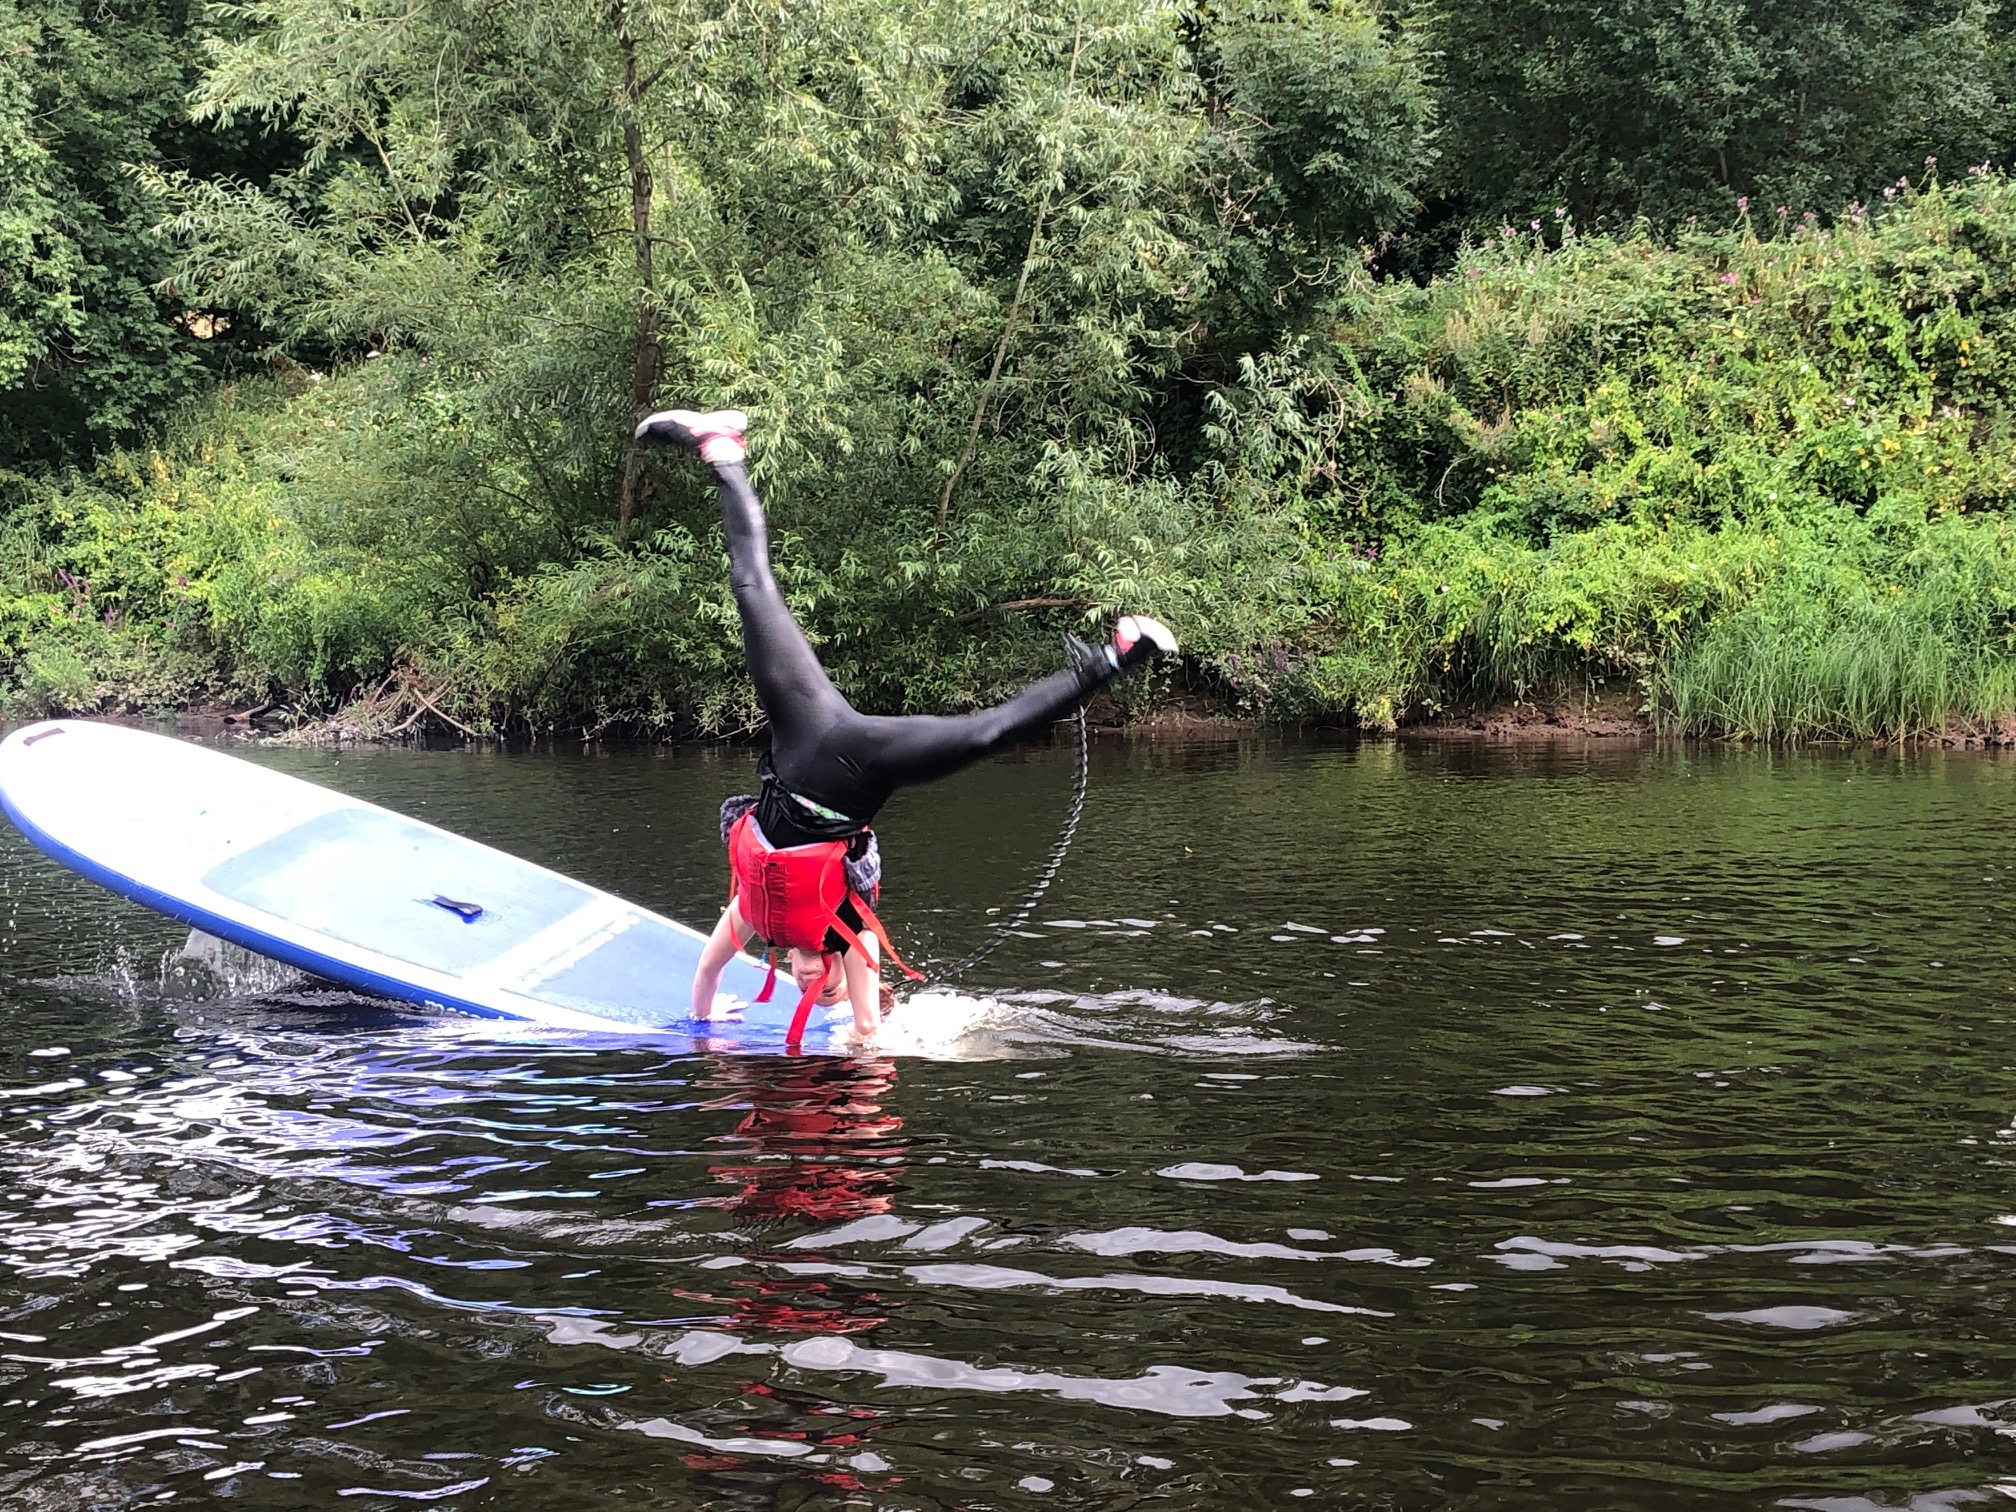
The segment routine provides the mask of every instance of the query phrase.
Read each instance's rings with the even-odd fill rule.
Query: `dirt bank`
[[[1494,740],[1543,740],[1563,737],[1648,740],[1656,733],[1652,722],[1630,695],[1606,693],[1593,696],[1553,700],[1523,701],[1472,712],[1454,713],[1402,726],[1398,734],[1405,738],[1483,737]]]

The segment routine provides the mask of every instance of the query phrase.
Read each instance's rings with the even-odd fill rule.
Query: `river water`
[[[2016,1496],[2016,761],[1958,752],[1428,746],[1252,739],[1095,743],[1092,799],[1070,863],[1032,925],[968,984],[996,1005],[929,1057],[758,1059],[420,1016],[303,983],[209,987],[169,965],[182,933],[0,839],[0,1505],[529,1508],[1953,1508]],[[247,753],[525,854],[689,920],[709,919],[724,887],[713,809],[751,779],[747,751]],[[898,798],[884,818],[885,918],[912,959],[963,954],[1036,868],[1069,789],[1070,753],[1043,749]]]

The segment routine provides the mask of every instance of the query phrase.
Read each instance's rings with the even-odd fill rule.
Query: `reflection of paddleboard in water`
[[[22,728],[0,741],[0,808],[42,851],[114,892],[231,943],[347,986],[426,1007],[589,1030],[674,1028],[754,1049],[781,1046],[796,994],[754,1004],[764,972],[746,955],[730,961],[721,989],[743,1005],[740,1020],[699,1026],[690,1019],[690,986],[703,935],[678,923],[516,857],[311,783],[187,742],[112,725],[55,720]]]

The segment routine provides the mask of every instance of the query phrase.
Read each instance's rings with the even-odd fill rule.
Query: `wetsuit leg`
[[[1101,659],[1050,675],[992,708],[956,716],[867,716],[852,712],[832,734],[855,751],[869,780],[884,792],[941,778],[1020,739],[1028,738],[1067,714],[1118,673],[1118,668]]]
[[[857,826],[870,820],[895,789],[941,778],[1063,717],[1151,647],[1140,645],[1133,657],[1123,655],[1137,634],[1126,619],[1112,648],[1078,647],[1074,666],[1045,678],[993,708],[957,716],[868,716],[857,712],[832,684],[787,606],[771,570],[766,519],[741,463],[715,463],[733,589],[742,624],[746,662],[771,726],[771,762],[784,789],[850,816]],[[789,845],[836,837],[822,832],[786,838],[805,824],[805,816],[789,812],[780,796],[777,813],[758,813],[774,841]],[[1152,626],[1173,649],[1166,630]]]
[[[772,731],[772,757],[788,784],[793,781],[793,770],[816,745],[823,732],[853,711],[825,674],[814,651],[790,612],[772,572],[766,519],[742,463],[716,464],[723,529],[731,566],[730,580],[740,617],[747,665]]]

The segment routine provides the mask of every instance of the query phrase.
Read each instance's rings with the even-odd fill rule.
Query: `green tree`
[[[198,339],[216,335],[207,319],[191,328],[184,305],[156,290],[166,271],[166,249],[151,233],[163,206],[136,177],[136,169],[174,161],[200,172],[259,172],[264,158],[281,145],[193,127],[182,102],[200,67],[200,8],[186,0],[0,0],[0,468],[81,459],[100,443],[137,434],[189,393],[223,346]]]
[[[1953,170],[2009,149],[2012,99],[2005,46],[2007,19],[1996,0],[1830,0],[1796,7],[1760,0],[1513,0],[1490,6],[1438,4],[1425,20],[1442,68],[1440,100],[1445,136],[1439,189],[1459,223],[1487,227],[1506,217],[1519,224],[1561,205],[1587,224],[1644,214],[1669,226],[1689,215],[1726,216],[1740,194],[1763,206],[1833,213],[1938,156]]]
[[[1227,515],[1214,448],[1195,439],[1201,396],[1239,378],[1241,358],[1292,343],[1411,202],[1405,181],[1426,148],[1427,80],[1408,39],[1366,7],[1288,4],[1210,23],[1140,0],[1083,0],[1064,12],[1015,0],[710,8],[694,0],[506,1],[271,0],[212,8],[193,105],[199,130],[288,144],[278,172],[229,172],[165,158],[134,182],[168,207],[172,296],[266,339],[302,433],[258,419],[233,448],[272,488],[277,546],[241,577],[268,585],[239,619],[300,630],[273,664],[335,696],[396,653],[384,626],[410,617],[409,653],[500,688],[537,684],[541,717],[598,686],[604,708],[656,709],[667,664],[732,664],[732,614],[704,559],[711,505],[691,468],[663,469],[626,442],[639,411],[681,399],[740,404],[758,414],[756,459],[797,603],[844,685],[884,707],[975,703],[1055,653],[1055,622],[1170,599],[1252,630],[1256,551],[1294,569],[1294,499],[1238,472],[1239,511],[1254,522],[1229,556],[1211,536]],[[1183,585],[1206,561],[1224,604]],[[649,647],[620,648],[632,617]],[[992,627],[984,660],[972,625]]]
[[[1131,5],[1039,21],[1011,7],[922,6],[897,19],[874,5],[837,4],[713,19],[697,7],[630,5],[599,12],[542,1],[492,9],[357,7],[302,0],[243,13],[247,37],[219,50],[197,110],[222,125],[249,116],[289,124],[310,146],[298,170],[265,187],[170,175],[183,286],[303,339],[426,354],[430,389],[449,385],[516,440],[520,467],[546,462],[542,501],[558,519],[588,523],[580,498],[615,494],[619,534],[629,535],[648,479],[617,439],[662,388],[746,401],[799,449],[850,455],[864,433],[929,459],[941,520],[983,437],[1003,429],[1003,405],[1040,393],[1056,426],[1135,403],[1141,371],[1171,364],[1192,237],[1185,192],[1198,136],[1174,32],[1160,13]],[[892,413],[890,395],[923,384],[933,393]],[[568,446],[554,430],[613,439]]]
[[[1359,267],[1362,248],[1409,224],[1418,205],[1418,187],[1433,166],[1433,104],[1426,64],[1414,34],[1373,5],[1346,0],[1214,0],[1191,11],[1186,26],[1206,90],[1212,140],[1207,166],[1216,192],[1220,344],[1234,358],[1253,345],[1263,348]]]

